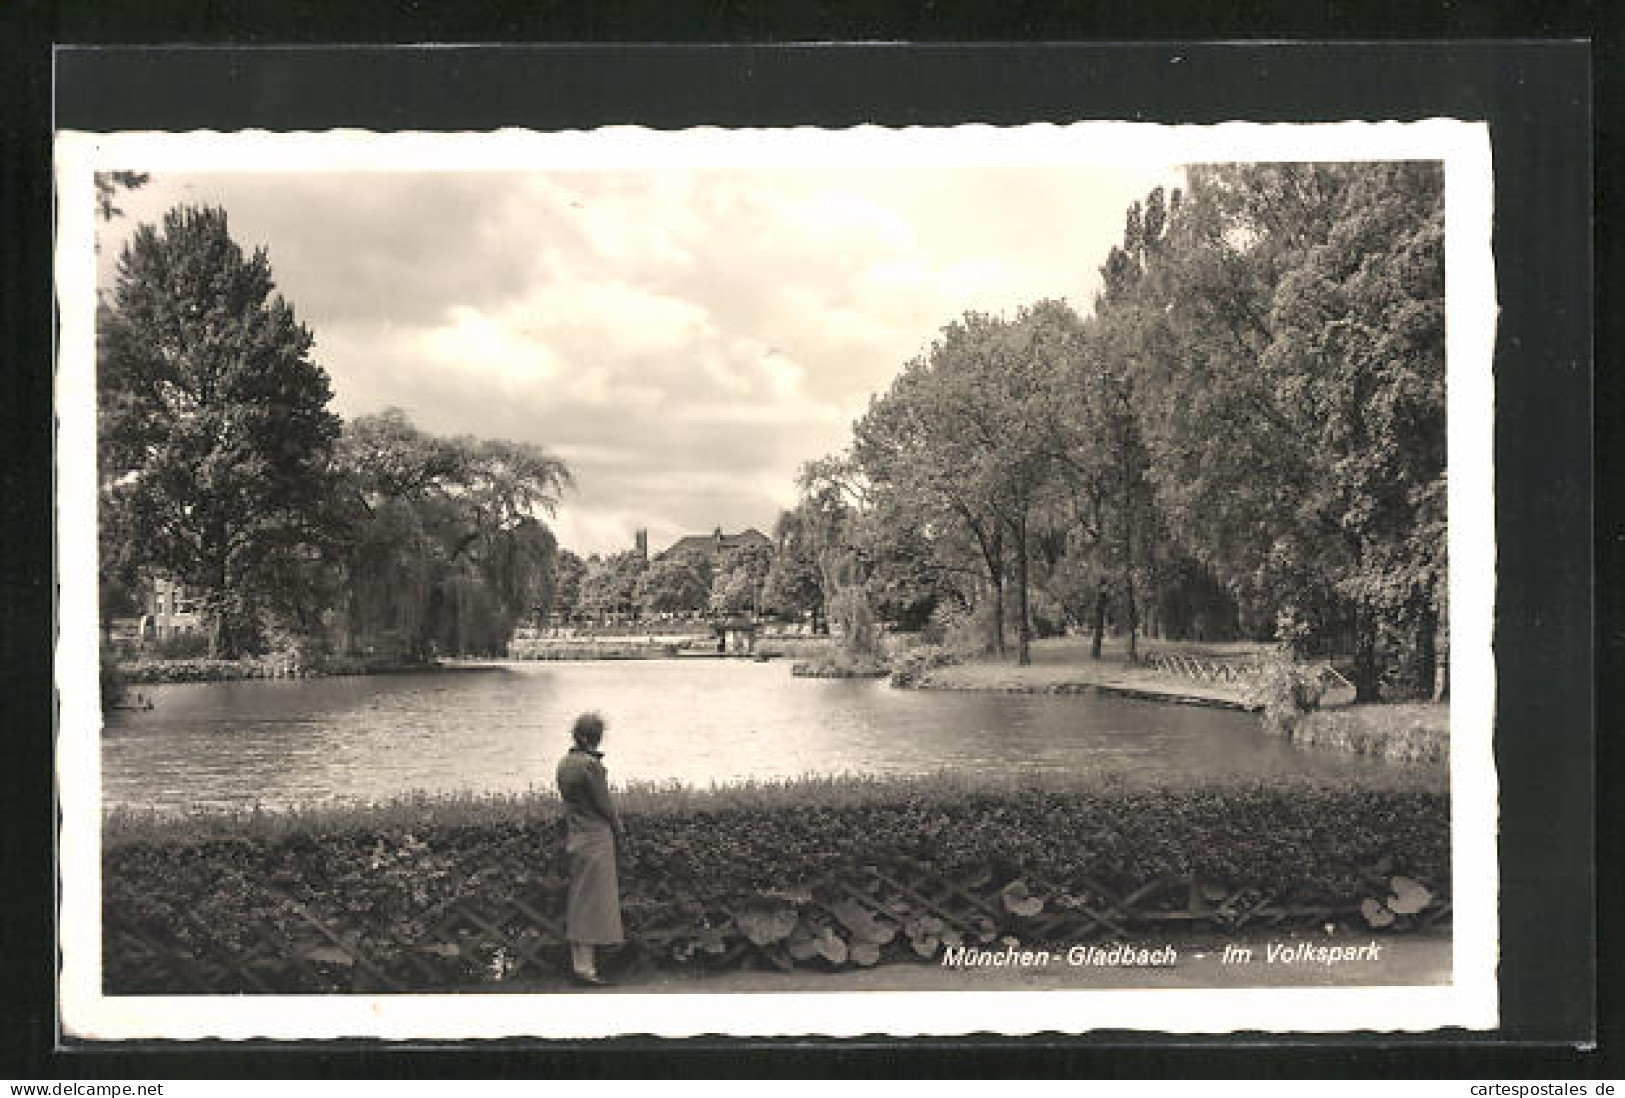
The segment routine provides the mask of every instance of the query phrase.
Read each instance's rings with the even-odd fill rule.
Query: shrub
[[[1290,734],[1303,716],[1318,707],[1323,691],[1323,684],[1319,670],[1305,667],[1294,660],[1289,646],[1281,645],[1267,650],[1261,657],[1246,699],[1251,704],[1261,707],[1263,723],[1267,729],[1283,734]]]
[[[961,662],[961,658],[943,645],[920,644],[914,647],[894,660],[890,682],[893,687],[906,688],[917,686],[930,671]]]
[[[934,615],[943,631],[942,646],[957,657],[970,658],[987,654],[991,649],[993,615],[991,606],[984,602],[971,608],[949,605],[940,606]]]
[[[877,619],[869,601],[868,594],[862,586],[854,584],[839,589],[831,598],[829,610],[831,621],[841,628],[843,647],[854,657],[873,657],[878,651],[880,637]]]
[[[158,659],[189,659],[205,657],[209,654],[209,638],[206,632],[199,630],[174,634],[168,637],[152,640],[145,645],[143,654],[149,658]]]
[[[831,648],[815,654],[809,659],[793,663],[791,670],[793,676],[809,678],[871,678],[884,676],[890,672],[890,663],[879,655],[854,653],[842,648]]]
[[[1448,705],[1428,703],[1404,704],[1384,703],[1321,711],[1305,716],[1293,731],[1294,741],[1302,744],[1330,747],[1406,763],[1446,763],[1448,759],[1450,737]]]

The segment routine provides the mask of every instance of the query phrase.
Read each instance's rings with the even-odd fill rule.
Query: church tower
[[[638,529],[635,533],[635,550],[640,559],[646,562],[648,561],[648,534],[647,529]]]

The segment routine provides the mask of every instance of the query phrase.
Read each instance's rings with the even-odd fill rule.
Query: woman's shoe
[[[610,982],[596,973],[585,973],[572,970],[571,977],[572,982],[584,986],[609,986]]]

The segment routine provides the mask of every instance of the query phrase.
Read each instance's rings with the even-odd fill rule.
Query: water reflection
[[[413,791],[520,791],[548,784],[572,718],[583,709],[598,708],[611,724],[606,746],[613,779],[709,783],[818,773],[915,774],[928,772],[1117,774],[1166,782],[1287,775],[1384,780],[1396,772],[1387,764],[1333,752],[1301,749],[1259,731],[1256,717],[1236,712],[1099,697],[898,691],[876,681],[793,680],[784,663],[682,660],[637,662],[511,664],[491,669],[371,677],[169,685],[150,688],[154,710],[111,714],[103,741],[104,804],[167,808],[274,806],[333,799],[378,800]]]

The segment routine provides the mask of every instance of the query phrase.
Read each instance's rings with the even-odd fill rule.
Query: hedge
[[[654,926],[688,928],[684,943],[656,960],[683,960],[708,940],[720,950],[719,925],[739,935],[754,911],[777,910],[826,874],[863,863],[913,861],[949,877],[975,878],[1062,908],[1099,885],[1126,895],[1159,878],[1178,878],[1214,897],[1243,891],[1287,904],[1366,908],[1368,923],[1404,928],[1406,907],[1382,899],[1395,891],[1411,906],[1445,903],[1449,890],[1449,813],[1442,790],[1297,784],[1229,785],[1170,790],[1115,788],[1089,792],[1036,788],[941,792],[904,783],[890,797],[883,786],[844,802],[728,805],[702,796],[670,811],[630,811],[625,816],[632,849],[621,865],[623,907],[631,935]],[[546,897],[556,917],[563,909],[562,823],[553,812],[527,812],[506,820],[404,822],[396,812],[370,828],[355,814],[339,830],[187,837],[183,824],[108,843],[103,856],[104,912],[113,922],[166,942],[208,935],[211,947],[250,948],[251,924],[272,925],[291,942],[306,932],[280,897],[329,913],[371,957],[423,948],[424,921],[453,901],[521,889]],[[104,959],[110,986],[118,985],[120,956]]]

